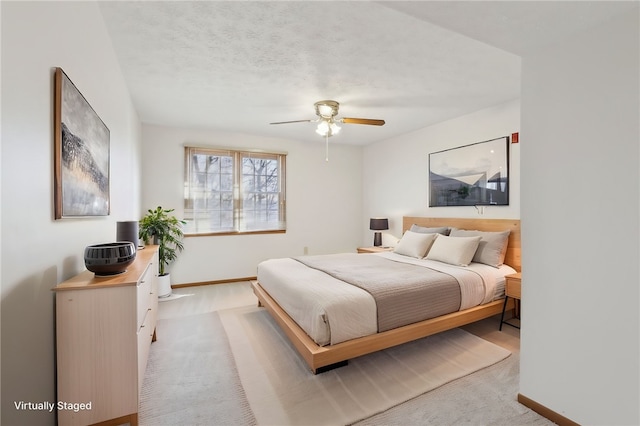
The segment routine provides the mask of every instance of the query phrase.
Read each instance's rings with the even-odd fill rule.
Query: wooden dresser
[[[91,271],[85,271],[55,287],[56,297],[57,392],[58,425],[85,425],[106,422],[110,424],[129,423],[134,426],[138,423],[139,398],[146,367],[151,342],[155,340],[155,331],[158,307],[157,288],[158,264],[158,246],[147,246],[137,252],[135,261],[122,274],[105,277],[95,276]]]

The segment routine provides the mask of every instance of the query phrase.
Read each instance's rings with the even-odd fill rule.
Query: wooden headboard
[[[445,218],[417,217],[405,216],[403,219],[403,233],[407,230],[414,224],[425,227],[444,227],[442,226],[454,227],[467,230],[475,230],[492,232],[496,232],[510,230],[507,252],[506,253],[504,263],[512,267],[517,271],[521,271],[521,243],[520,220],[516,219],[483,219],[461,218]]]

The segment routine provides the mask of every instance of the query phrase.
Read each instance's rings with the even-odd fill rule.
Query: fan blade
[[[353,118],[346,118],[346,117],[341,119],[342,122],[348,124],[359,124],[372,125],[381,126],[385,124],[385,121],[380,119],[375,119]]]
[[[296,123],[303,122],[311,122],[316,120],[296,120],[294,121],[289,121],[279,122],[275,122],[269,123],[273,125],[282,124]]]

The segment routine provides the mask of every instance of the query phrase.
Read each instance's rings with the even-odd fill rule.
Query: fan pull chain
[[[328,132],[325,136],[326,144],[325,151],[325,161],[328,162],[329,160],[329,153],[328,155],[329,150],[329,146],[328,139],[329,141],[329,136]]]

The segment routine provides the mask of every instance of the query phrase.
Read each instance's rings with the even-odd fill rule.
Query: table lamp
[[[370,229],[378,232],[374,232],[374,246],[378,247],[382,245],[382,234],[380,231],[389,229],[388,222],[388,218],[370,218]]]

